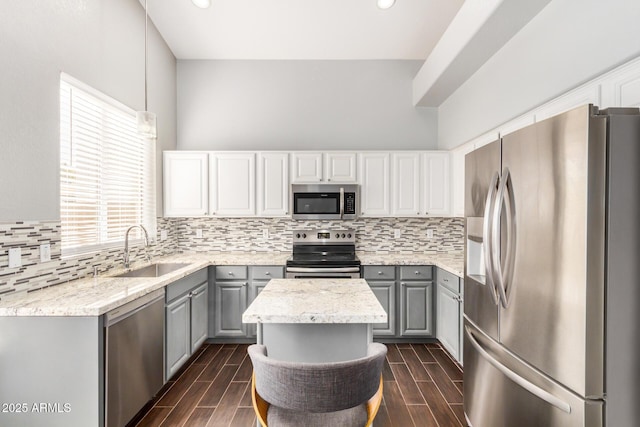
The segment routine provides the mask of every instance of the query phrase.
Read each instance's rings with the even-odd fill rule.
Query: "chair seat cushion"
[[[366,403],[355,407],[334,412],[318,413],[303,412],[295,411],[271,405],[268,410],[267,417],[267,423],[269,427],[325,427],[329,426],[352,427],[362,427],[366,425],[368,417],[367,416]]]

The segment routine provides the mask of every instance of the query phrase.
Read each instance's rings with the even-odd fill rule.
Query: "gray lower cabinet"
[[[215,266],[215,287],[214,338],[253,338],[256,334],[255,324],[242,324],[242,315],[248,306],[272,278],[284,278],[284,266]]]
[[[166,293],[165,320],[166,324],[165,333],[165,380],[171,378],[197,349],[202,345],[208,336],[207,318],[208,314],[208,288],[207,269],[203,269],[167,286]]]
[[[396,336],[396,297],[395,266],[364,266],[363,271],[363,276],[367,281],[372,291],[386,312],[388,317],[387,322],[373,325],[373,337],[392,337]]]
[[[280,266],[252,266],[249,268],[250,286],[249,284],[248,302],[247,306],[250,305],[271,279],[284,277],[284,267]],[[256,337],[256,324],[249,324],[247,328],[247,336],[251,338]]]
[[[214,333],[214,337],[222,337],[237,338],[246,337],[247,330],[241,319],[242,313],[246,310],[247,306],[248,270],[246,266],[215,266],[215,288]]]
[[[462,333],[463,299],[462,295],[463,291],[462,280],[458,277],[438,267],[437,272],[437,338],[443,346],[458,362],[462,363],[462,345],[463,337]]]
[[[435,335],[433,313],[434,309],[433,280],[433,266],[399,266],[400,318],[400,336],[405,337],[411,337],[415,336],[424,337],[430,337]]]

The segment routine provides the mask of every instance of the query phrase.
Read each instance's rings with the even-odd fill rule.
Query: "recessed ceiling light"
[[[377,0],[377,4],[378,8],[383,9],[383,10],[391,8],[395,3],[395,0]]]
[[[209,0],[191,0],[194,5],[200,8],[205,9],[210,7],[211,3],[211,1]]]

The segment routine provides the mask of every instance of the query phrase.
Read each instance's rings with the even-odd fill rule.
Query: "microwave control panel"
[[[344,194],[344,214],[356,214],[356,194],[354,193],[349,192]]]

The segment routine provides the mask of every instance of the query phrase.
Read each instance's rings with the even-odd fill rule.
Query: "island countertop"
[[[387,314],[364,279],[272,279],[243,314],[242,321],[246,323],[382,323],[387,321]]]

